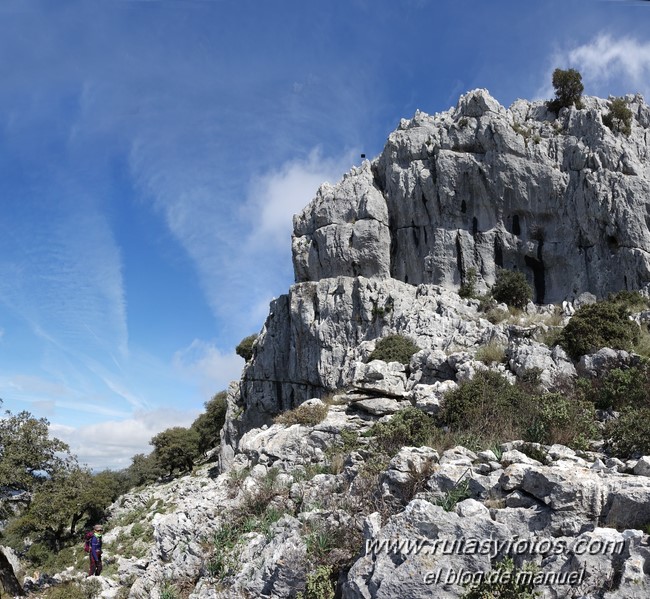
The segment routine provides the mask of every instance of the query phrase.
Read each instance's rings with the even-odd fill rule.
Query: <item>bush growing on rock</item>
[[[191,425],[191,429],[197,432],[199,439],[199,451],[203,453],[217,446],[220,440],[220,433],[225,421],[227,406],[227,391],[221,391],[213,396],[211,400],[205,403],[205,412],[199,415]]]
[[[257,338],[257,334],[253,334],[246,337],[240,341],[235,350],[238,355],[243,358],[247,362],[251,360],[253,356],[253,346]]]
[[[513,385],[496,371],[480,371],[471,380],[463,382],[460,386],[446,394],[441,419],[454,431],[474,431],[480,434],[489,431],[490,440],[503,441],[521,437],[520,432],[530,413],[530,397],[517,386]]]
[[[396,413],[389,422],[380,422],[374,425],[370,432],[375,438],[375,444],[379,451],[391,456],[398,452],[402,446],[412,446],[419,447],[428,443],[436,428],[434,420],[421,410],[414,407],[408,407]]]
[[[497,273],[495,283],[491,291],[492,296],[496,301],[506,303],[508,306],[521,309],[525,307],[532,298],[532,289],[528,283],[525,276],[522,272],[500,269]]]
[[[582,380],[580,386],[586,398],[594,403],[597,408],[602,409],[611,408],[618,411],[626,407],[650,407],[650,369],[647,363],[643,363],[638,366],[627,368],[612,368],[601,376],[590,381]]]
[[[614,294],[610,294],[608,301],[624,306],[632,312],[639,312],[648,308],[649,304],[648,298],[644,296],[638,291],[632,291],[622,290]]]
[[[637,455],[650,455],[650,408],[641,408],[639,409],[632,409],[621,414],[619,418],[610,422],[606,431],[609,444],[617,456],[625,458],[631,457]]]
[[[516,567],[512,558],[506,558],[494,568],[500,574],[487,577],[481,582],[472,586],[462,597],[463,599],[534,599],[539,596],[534,590],[534,585],[530,576],[520,576],[520,574],[532,573],[536,572],[536,566],[532,563],[525,564],[522,570]]]
[[[581,74],[576,69],[569,69],[565,70],[557,68],[553,71],[552,80],[552,84],[555,90],[556,95],[555,99],[547,102],[548,109],[557,114],[561,108],[574,106],[580,110],[583,106],[581,98],[584,90]]]
[[[463,281],[459,289],[458,294],[461,298],[472,298],[476,297],[476,289],[477,273],[475,268],[469,268]]]
[[[590,440],[596,438],[598,434],[594,418],[594,407],[591,402],[558,393],[548,393],[541,396],[536,404],[531,422],[524,435],[527,441],[545,444],[554,444],[558,443],[575,449],[584,450],[588,449]]]
[[[304,593],[297,593],[297,599],[334,599],[335,595],[334,586],[331,580],[332,572],[332,567],[321,565],[307,575],[306,585]]]
[[[382,360],[386,362],[397,362],[408,365],[412,356],[421,349],[413,342],[414,341],[403,335],[395,334],[384,337],[377,342],[375,349],[369,357],[368,361],[377,360]]]
[[[605,347],[630,351],[638,340],[640,331],[638,325],[629,319],[629,313],[625,305],[609,301],[601,301],[593,304],[582,306],[575,313],[560,335],[559,342],[571,358],[576,360],[581,356]]]
[[[158,461],[154,452],[147,455],[143,454],[137,454],[133,456],[131,465],[127,468],[126,472],[128,483],[131,488],[140,486],[155,482],[165,473]]]
[[[199,452],[199,434],[194,430],[182,427],[172,427],[158,434],[151,439],[150,444],[154,446],[154,454],[159,464],[168,471],[170,476],[176,470],[183,472],[191,471],[193,466],[194,459],[198,458]]]
[[[616,98],[610,102],[609,111],[606,115],[603,116],[603,123],[614,132],[620,132],[627,136],[629,136],[631,132],[631,124],[633,115],[632,111],[628,108],[627,104],[624,98]]]
[[[540,394],[533,390],[535,386],[526,382],[519,384],[510,384],[508,380],[495,371],[482,371],[445,395],[444,405],[440,418],[452,431],[469,433],[478,437],[474,445],[486,447],[515,439],[547,444],[561,443],[577,449],[586,449],[590,440],[599,436],[595,424],[593,403],[576,396],[572,388],[566,390],[568,395],[557,393]]]
[[[278,415],[274,420],[275,423],[290,426],[294,424],[298,424],[308,426],[314,426],[324,420],[328,412],[328,406],[321,403],[315,404],[304,404]]]

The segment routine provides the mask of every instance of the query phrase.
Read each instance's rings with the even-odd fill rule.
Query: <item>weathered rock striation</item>
[[[270,314],[257,341],[254,360],[247,366],[242,381],[242,398],[246,409],[243,429],[268,423],[269,416],[294,407],[309,398],[349,386],[353,381],[356,362],[365,360],[374,348],[375,340],[392,332],[397,332],[410,336],[423,349],[451,350],[476,346],[489,341],[502,330],[478,315],[476,301],[468,302],[433,285],[412,286],[393,279],[375,279],[342,277],[299,283],[271,304]]]
[[[634,118],[630,137],[612,131],[601,122],[608,109],[607,100],[584,98],[585,109],[563,109],[558,118],[541,102],[517,101],[507,110],[482,89],[463,95],[455,108],[434,116],[419,112],[390,135],[381,156],[348,173],[338,185],[323,184],[314,200],[294,220],[293,255],[297,282],[341,276],[391,277],[414,285],[429,283],[456,290],[470,268],[475,268],[482,286],[493,284],[496,267],[522,270],[534,285],[537,303],[569,300],[586,291],[601,297],[612,291],[643,288],[650,280],[650,233],[647,226],[650,203],[650,109],[639,95],[627,97]]]

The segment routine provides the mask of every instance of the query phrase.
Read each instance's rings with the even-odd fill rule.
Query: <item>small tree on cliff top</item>
[[[556,93],[556,98],[547,103],[548,109],[558,114],[561,108],[574,106],[579,109],[583,107],[581,99],[584,88],[581,75],[577,70],[573,69],[564,70],[557,68],[554,72],[552,78],[552,83]]]

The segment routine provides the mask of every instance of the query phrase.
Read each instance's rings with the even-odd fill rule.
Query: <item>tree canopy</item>
[[[170,476],[177,469],[183,472],[192,470],[194,460],[199,454],[199,434],[194,430],[182,427],[172,427],[160,433],[151,439],[150,444],[154,446],[154,453],[159,464],[169,472]]]
[[[552,82],[556,95],[555,99],[547,103],[548,109],[558,114],[561,108],[573,106],[579,109],[583,107],[581,99],[584,88],[581,75],[576,69],[570,69],[564,70],[557,68],[553,71]]]
[[[220,440],[220,432],[224,424],[225,420],[227,405],[227,391],[221,391],[213,396],[211,400],[205,403],[205,412],[199,415],[191,425],[191,429],[195,431],[199,437],[199,451],[203,453],[217,446]]]
[[[631,126],[633,115],[632,111],[628,108],[627,103],[624,98],[615,98],[610,102],[609,111],[603,118],[603,123],[607,126],[614,132],[620,132],[627,136],[629,136],[631,132]]]
[[[532,290],[526,279],[525,275],[519,271],[512,271],[504,269],[497,270],[495,285],[492,288],[491,293],[494,299],[499,302],[503,302],[510,306],[517,308],[524,308],[532,298]]]
[[[253,346],[257,338],[257,334],[251,334],[240,341],[235,350],[240,357],[244,358],[246,362],[250,361],[253,356]]]
[[[45,418],[36,419],[29,412],[23,411],[15,415],[6,410],[4,418],[0,419],[0,488],[6,492],[31,491],[40,483],[60,470],[65,469],[72,459],[68,445],[58,439],[49,437],[48,429],[49,423]]]

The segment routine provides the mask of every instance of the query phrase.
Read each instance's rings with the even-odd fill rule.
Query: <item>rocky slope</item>
[[[510,555],[517,564],[536,564],[540,597],[643,598],[650,594],[650,537],[640,529],[650,521],[650,458],[625,462],[588,452],[578,453],[563,446],[536,446],[536,460],[525,455],[523,443],[515,442],[477,454],[459,446],[440,454],[429,447],[404,447],[379,473],[371,474],[368,451],[361,446],[336,465],[327,447],[341,447],[341,431],[365,432],[372,419],[365,410],[334,403],[322,423],[312,426],[276,424],[244,434],[231,470],[215,477],[207,465],[186,477],[124,496],[116,503],[105,539],[107,575],[101,577],[102,597],[214,599],[244,597],[298,597],[319,564],[353,563],[340,577],[342,598],[463,597],[468,582],[490,572],[497,559]],[[460,481],[466,483],[466,491],[455,506],[447,501]],[[81,578],[69,570],[61,579]]]
[[[455,109],[433,116],[420,113],[391,134],[382,155],[347,174],[337,186],[323,185],[314,200],[294,220],[293,253],[297,284],[274,302],[240,381],[231,385],[218,463],[201,466],[191,475],[125,495],[114,505],[105,540],[108,569],[101,579],[103,597],[146,598],[331,597],[319,584],[338,571],[338,593],[345,598],[463,597],[467,583],[494,570],[500,558],[511,557],[516,568],[536,568],[540,597],[626,598],[650,596],[650,456],[625,462],[594,451],[577,452],[561,445],[543,446],[510,442],[477,454],[459,445],[441,453],[429,447],[403,447],[389,463],[378,462],[368,432],[374,424],[412,406],[436,415],[448,391],[488,367],[513,380],[534,371],[545,389],[578,375],[593,376],[607,363],[630,363],[631,356],[607,349],[573,364],[562,350],[544,345],[545,334],[568,322],[574,306],[616,290],[645,288],[650,280],[650,166],[650,109],[638,95],[627,99],[635,116],[630,137],[613,133],[601,123],[608,102],[586,97],[584,110],[563,109],[557,119],[540,103],[517,101],[508,111],[481,89],[463,96]],[[473,267],[481,291],[493,283],[497,266],[523,270],[536,290],[537,305],[529,304],[523,314],[487,320],[476,299],[462,299],[455,291]],[[391,333],[407,334],[421,348],[407,365],[367,360],[379,339]],[[321,423],[274,424],[274,417],[298,406],[327,413]],[[485,365],[476,351],[490,345],[503,348],[504,361]],[[37,595],[45,581],[27,579]],[[563,313],[549,302],[568,302]],[[70,570],[61,579],[79,576]]]

